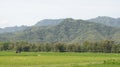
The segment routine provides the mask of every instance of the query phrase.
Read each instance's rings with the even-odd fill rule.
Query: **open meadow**
[[[66,52],[61,53],[57,52],[27,52],[17,53],[17,54],[14,52],[0,52],[0,67],[120,67],[120,54],[114,53],[82,53]]]

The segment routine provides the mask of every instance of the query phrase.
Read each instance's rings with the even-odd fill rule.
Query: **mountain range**
[[[95,42],[105,40],[112,40],[116,42],[120,42],[120,20],[119,18],[115,18],[103,16],[102,17],[98,17],[86,20],[78,19],[67,18],[65,19],[46,19],[38,22],[34,25],[29,27],[30,26],[23,26],[15,28],[14,27],[10,28],[12,27],[7,28],[7,31],[9,28],[9,31],[6,32],[6,28],[2,29],[3,30],[2,33],[0,28],[0,41],[20,41],[37,42],[62,42],[73,43],[77,43],[86,41],[90,41]],[[11,31],[12,30],[14,31]]]
[[[5,33],[14,32],[21,31],[27,28],[27,26],[21,26],[17,27],[19,26],[16,26],[12,27],[0,28],[0,33]]]
[[[92,22],[99,23],[109,26],[116,27],[120,27],[120,18],[115,18],[103,16],[101,17],[102,16],[98,16],[98,17],[87,20],[88,21]]]

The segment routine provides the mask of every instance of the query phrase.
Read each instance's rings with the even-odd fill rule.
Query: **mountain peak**
[[[53,26],[59,24],[61,22],[62,22],[63,19],[45,19],[40,21],[39,21],[34,25],[37,26]]]
[[[107,16],[99,16],[95,18],[104,18],[115,19],[115,18]]]
[[[116,27],[120,27],[120,20],[118,19],[106,16],[98,16],[98,17],[90,19],[87,21],[98,23],[104,24],[108,26]]]

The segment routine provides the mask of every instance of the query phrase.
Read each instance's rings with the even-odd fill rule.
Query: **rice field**
[[[114,53],[82,53],[66,52],[61,53],[57,52],[24,52],[16,54],[15,52],[0,52],[0,67],[120,67],[120,54]]]

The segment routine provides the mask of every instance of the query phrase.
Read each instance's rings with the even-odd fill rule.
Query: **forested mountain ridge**
[[[62,22],[63,19],[46,19],[39,21],[34,25],[37,26],[52,26],[57,25]]]
[[[7,33],[20,31],[24,30],[28,27],[26,26],[16,26],[12,27],[0,28],[0,34],[3,33]]]
[[[115,18],[104,16],[98,16],[98,17],[87,20],[88,21],[92,22],[99,23],[109,26],[116,27],[120,27],[120,18]]]
[[[61,22],[62,22],[63,19],[45,19],[40,21],[39,21],[34,25],[32,26],[53,26],[57,25]],[[25,30],[27,27],[31,27],[30,26],[26,26],[22,25],[23,26],[16,26],[10,27],[0,28],[0,34],[3,33],[9,33],[21,31]]]
[[[119,38],[120,33],[120,29],[118,28],[113,27],[98,23],[90,22],[89,22],[85,20],[76,20],[71,18],[67,18],[67,19],[62,20],[59,24],[51,26],[37,26],[35,25],[31,27],[29,27],[24,30],[18,32],[12,33],[1,34],[0,37],[0,41],[20,41],[37,42],[62,42],[73,43],[77,43],[81,42],[81,43],[85,41],[90,41],[95,42],[105,40],[113,40],[117,42],[120,42],[120,36]]]
[[[99,16],[95,18],[92,18],[84,21],[92,22],[99,23],[109,26],[116,27],[120,27],[120,18],[114,18],[106,16]],[[43,20],[42,20],[38,22],[36,22],[38,23],[34,25],[38,26],[52,26],[57,25],[63,21],[65,19],[45,19]]]
[[[116,27],[120,27],[120,18],[115,18],[104,16],[100,16],[98,17],[86,20],[84,21],[98,23],[103,24],[109,26]],[[45,19],[40,21],[39,21],[34,25],[32,26],[55,26],[61,23],[64,19]],[[20,31],[24,30],[28,27],[30,26],[18,26],[20,27],[16,26],[14,27],[12,27],[0,28],[0,33],[8,33]]]

